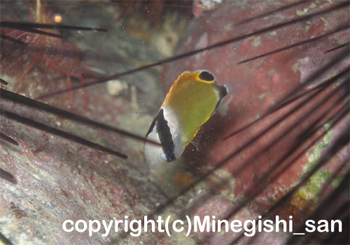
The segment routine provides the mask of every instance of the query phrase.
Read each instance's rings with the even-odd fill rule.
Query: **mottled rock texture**
[[[249,193],[249,188],[256,183],[268,183],[260,177],[267,171],[276,171],[272,166],[292,147],[298,135],[315,119],[316,113],[305,121],[299,121],[308,109],[301,110],[245,149],[208,177],[172,202],[168,198],[175,197],[184,188],[225,158],[287,112],[289,108],[276,113],[226,141],[222,141],[223,137],[260,117],[285,94],[306,80],[309,74],[326,64],[334,55],[325,51],[348,41],[349,31],[336,33],[317,42],[304,45],[237,66],[239,61],[324,34],[349,21],[348,9],[344,8],[305,21],[257,35],[168,64],[162,69],[154,68],[120,78],[122,84],[129,84],[125,91],[115,97],[108,95],[105,84],[87,88],[88,107],[84,108],[82,90],[73,91],[74,104],[70,104],[68,93],[45,99],[46,103],[106,124],[121,128],[141,136],[145,135],[162,102],[164,95],[175,79],[185,70],[207,69],[213,73],[220,84],[227,84],[230,93],[219,110],[204,127],[200,152],[189,146],[184,158],[175,163],[169,163],[164,173],[154,176],[147,172],[142,151],[142,143],[114,133],[79,123],[39,110],[1,99],[0,104],[2,110],[6,110],[81,137],[127,155],[127,160],[76,143],[45,131],[45,126],[40,130],[1,116],[0,121],[0,131],[18,142],[18,147],[1,139],[0,144],[0,167],[14,176],[16,184],[0,177],[0,232],[14,244],[195,244],[203,240],[210,244],[229,244],[236,235],[232,233],[193,232],[186,238],[186,232],[174,233],[169,237],[164,233],[143,232],[138,238],[123,232],[111,232],[109,236],[103,236],[104,230],[93,234],[63,231],[62,224],[66,219],[109,221],[115,219],[143,219],[144,214],[156,219],[158,214],[165,219],[171,214],[171,220],[197,216],[215,215],[216,219],[241,220],[254,219],[269,207],[269,201],[275,202],[301,177],[311,155],[318,158],[325,147],[310,149],[295,161],[275,182],[268,185],[254,202],[244,207],[232,216],[226,217]],[[62,42],[71,42],[79,49],[79,65],[92,68],[102,76],[114,74],[164,59],[158,48],[129,34],[137,32],[136,36],[153,36],[140,30],[127,30],[127,20],[118,18],[125,15],[117,5],[58,6],[51,1],[50,11],[61,13],[66,24],[103,27],[108,29],[107,33],[79,33]],[[181,37],[176,50],[178,54],[206,47],[221,41],[251,33],[260,29],[332,7],[331,1],[305,2],[293,8],[275,13],[244,24],[239,22],[286,5],[291,1],[225,1],[213,11],[203,12],[201,17],[191,20],[186,33]],[[66,74],[38,63],[28,72],[19,85],[15,85],[20,76],[35,57],[35,53],[17,50],[10,55],[2,49],[0,64],[0,77],[10,83],[6,89],[24,94],[31,98],[47,93],[67,88]],[[24,5],[20,2],[1,4],[1,20],[32,21],[34,8],[31,2]],[[264,233],[254,238],[254,242],[282,244],[287,238],[285,233]],[[346,122],[322,140],[326,146],[338,137],[341,127],[346,127]],[[259,156],[255,155],[281,133],[288,131],[286,135]],[[347,148],[340,157],[336,156],[329,169],[333,171],[348,154]],[[157,33],[164,41],[170,37],[176,40],[180,37],[164,27],[166,35]],[[342,69],[343,63],[327,72],[328,76]],[[319,114],[333,105],[330,100],[321,107]],[[167,202],[167,207],[154,215],[153,210]],[[341,90],[332,97],[332,101],[338,100]],[[98,78],[87,76],[85,82],[92,81]],[[314,185],[320,186],[324,181],[313,181]],[[246,236],[241,243],[252,243]],[[306,106],[311,109],[317,100]],[[180,12],[178,18],[188,18]],[[299,125],[292,130],[286,130],[293,125]],[[74,86],[80,82],[72,78]],[[310,86],[320,83],[325,77]],[[314,204],[311,199],[304,202]]]

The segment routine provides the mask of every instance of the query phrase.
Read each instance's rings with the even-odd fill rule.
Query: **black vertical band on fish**
[[[158,116],[156,117],[157,123],[156,128],[163,150],[164,153],[168,162],[174,161],[176,158],[174,154],[174,144],[168,123],[164,118],[164,113],[162,108],[159,112]]]

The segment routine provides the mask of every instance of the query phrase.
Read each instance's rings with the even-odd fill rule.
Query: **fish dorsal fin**
[[[196,133],[195,136],[190,143],[196,147],[197,151],[199,151],[201,149],[200,144],[199,144],[202,137],[204,133],[204,128],[202,127],[200,127]]]

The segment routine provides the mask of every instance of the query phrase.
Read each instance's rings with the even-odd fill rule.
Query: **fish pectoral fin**
[[[199,144],[202,137],[204,133],[204,131],[203,127],[200,127],[195,134],[195,135],[191,142],[190,143],[196,147],[197,151],[200,151],[201,147],[200,144]]]

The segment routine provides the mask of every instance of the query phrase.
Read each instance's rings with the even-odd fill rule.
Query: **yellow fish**
[[[194,139],[202,125],[211,117],[215,110],[219,105],[223,97],[227,95],[227,88],[218,84],[213,76],[210,72],[203,70],[199,70],[192,73],[186,71],[181,74],[173,84],[168,93],[160,109],[158,114],[154,119],[147,133],[146,138],[162,144],[159,146],[145,142],[144,147],[144,152],[146,160],[150,168],[156,168],[165,162],[170,162],[180,157],[187,145]]]

